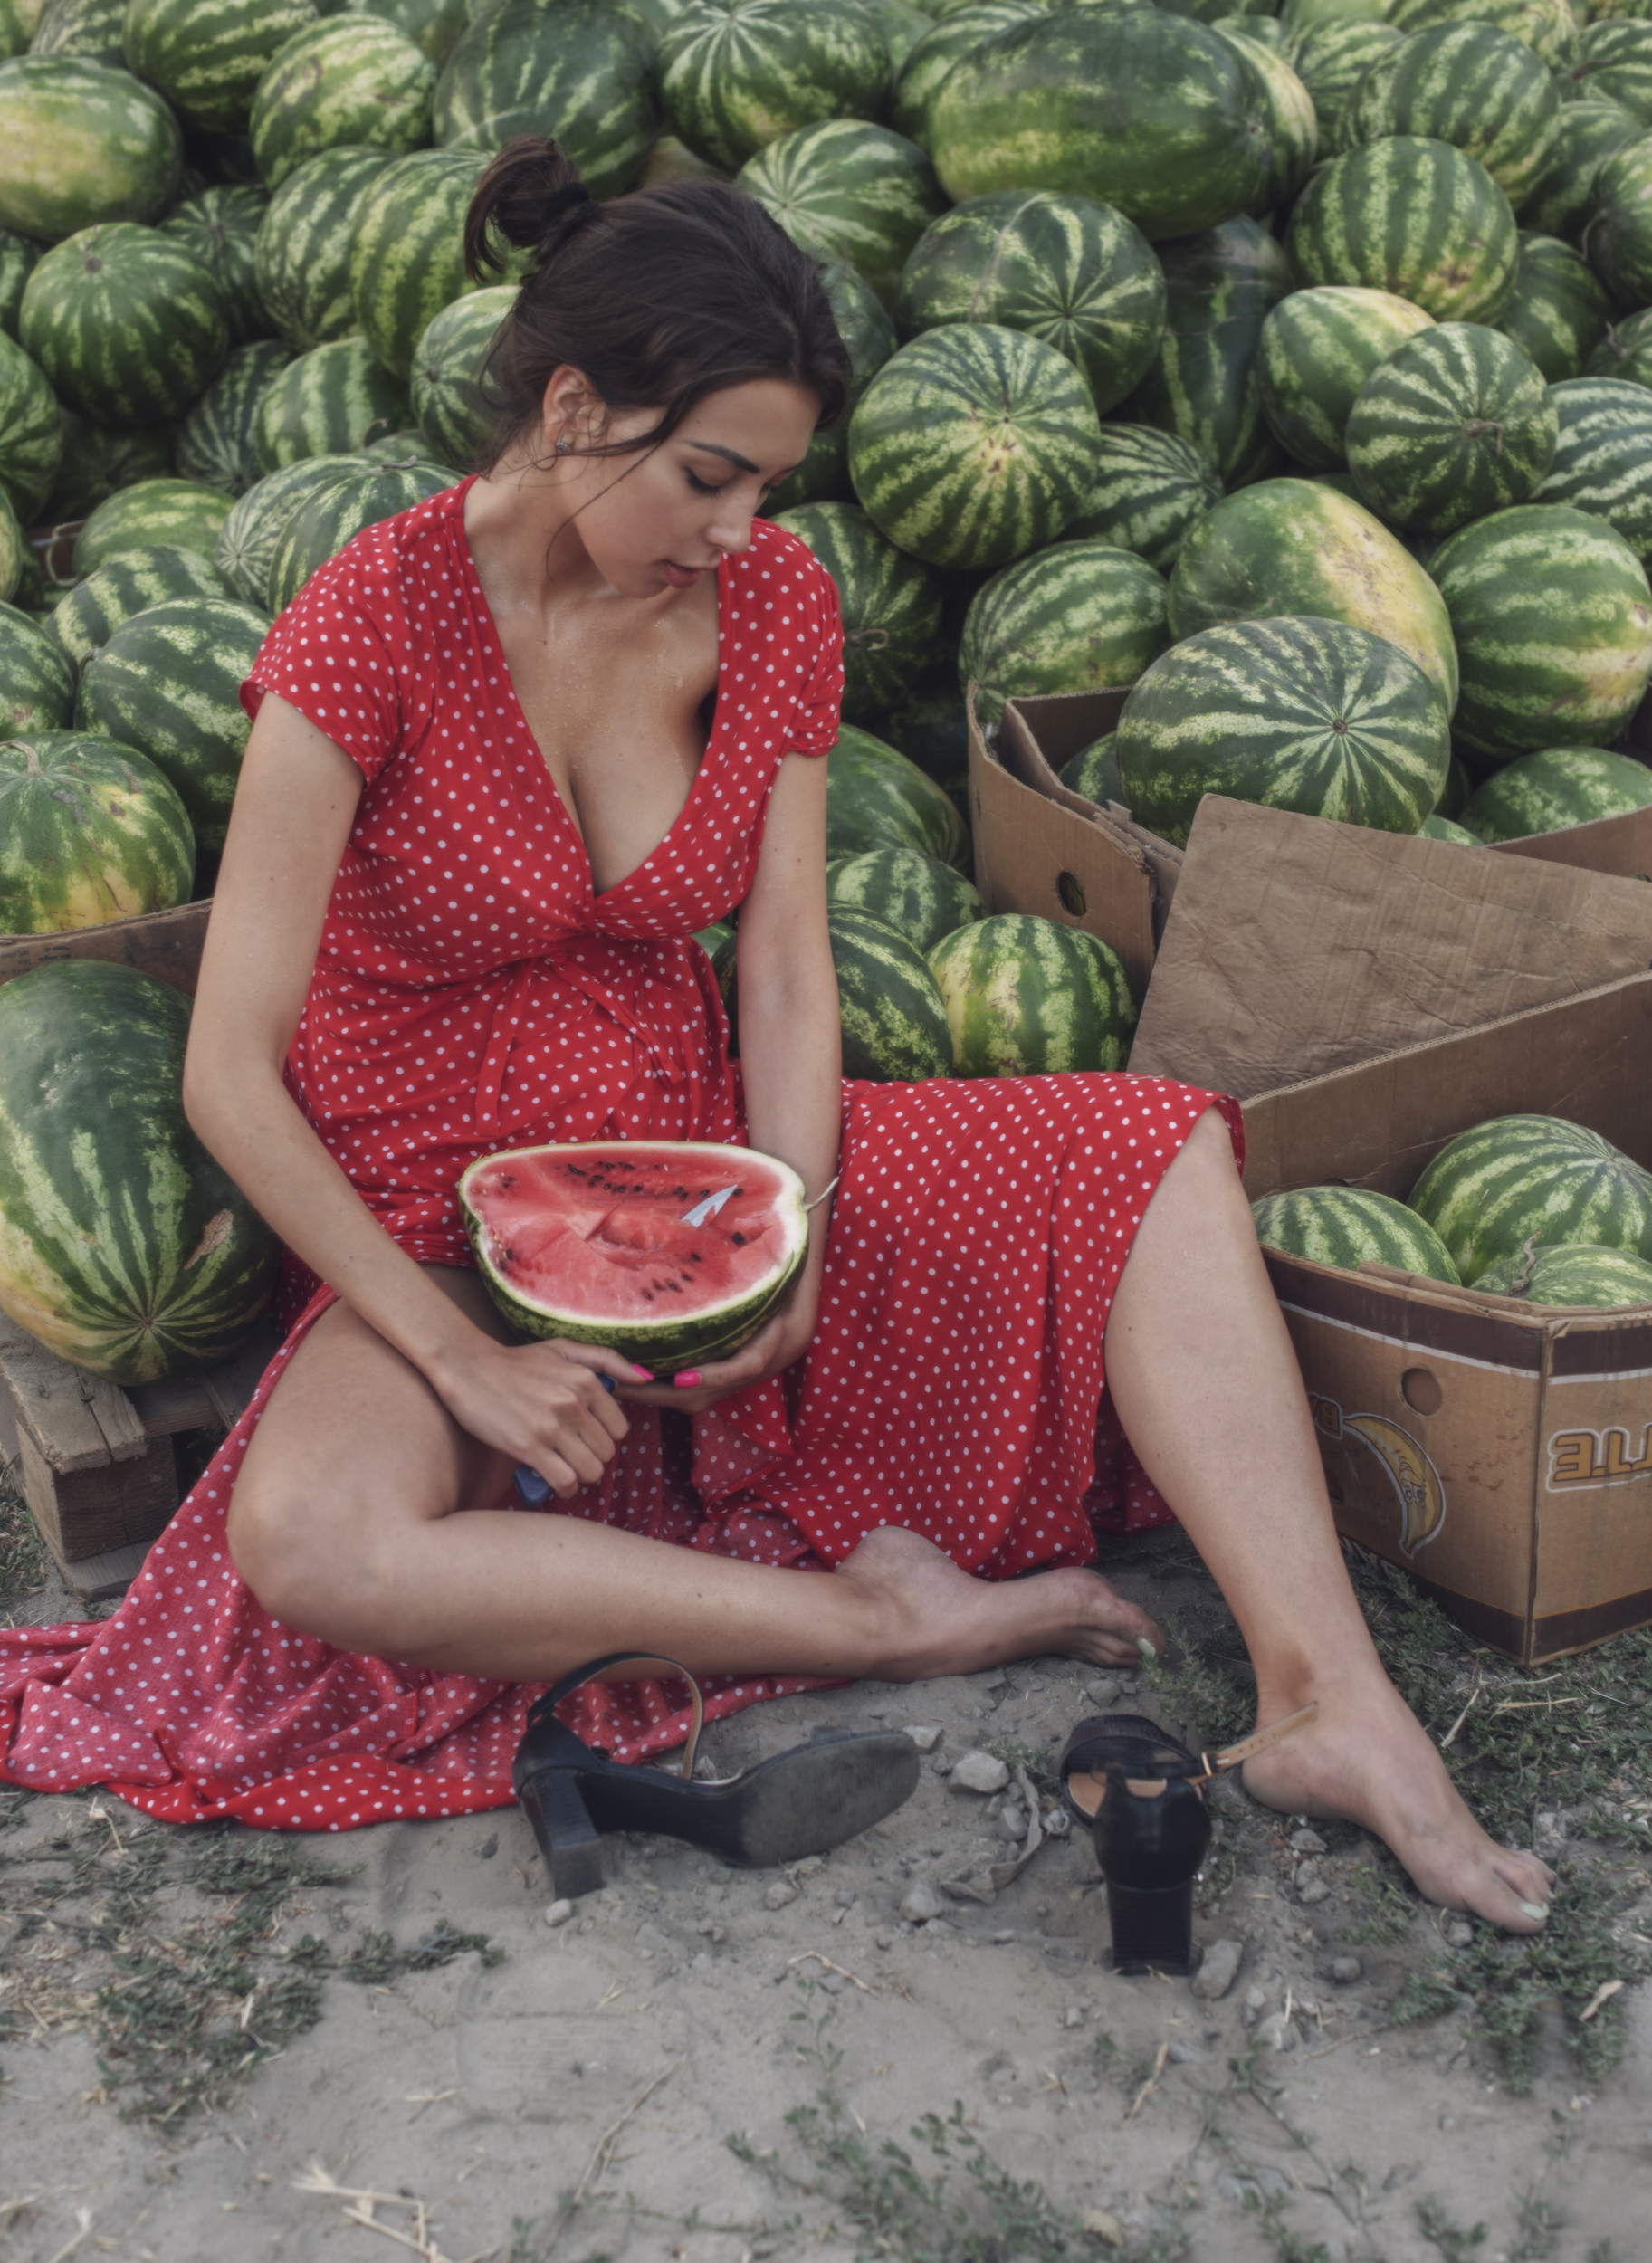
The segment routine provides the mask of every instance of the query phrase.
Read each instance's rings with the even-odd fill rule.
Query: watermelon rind
[[[52,244],[97,224],[152,222],[173,200],[183,161],[182,135],[165,100],[129,72],[69,55],[22,56],[0,64],[0,148],[6,154],[0,168],[0,225]]]
[[[20,593],[32,562],[32,555],[26,536],[6,495],[0,490],[0,602],[9,602]]]
[[[349,286],[358,322],[377,358],[405,381],[410,376],[418,340],[437,311],[477,285],[464,272],[463,223],[478,179],[491,159],[482,150],[452,148],[397,158],[368,185],[358,206],[349,245]]]
[[[1550,389],[1558,421],[1556,449],[1550,469],[1533,499],[1537,502],[1564,505],[1599,518],[1622,536],[1644,566],[1652,560],[1652,391],[1619,378],[1589,377],[1560,382]]]
[[[339,147],[370,148],[392,156],[406,155],[429,141],[435,69],[400,29],[372,14],[339,14],[296,32],[276,53],[260,81],[251,113],[252,147],[260,176],[272,190],[278,190],[307,159]]]
[[[998,724],[1006,699],[1123,687],[1134,683],[1170,644],[1165,579],[1137,555],[1102,540],[1065,541],[1003,569],[986,582],[969,606],[960,645],[960,686],[978,685],[978,711],[985,728]]]
[[[0,331],[0,488],[25,526],[33,524],[56,480],[62,461],[63,436],[60,409],[47,377],[19,343]]]
[[[261,609],[265,607],[275,548],[288,519],[305,497],[333,484],[343,470],[364,468],[359,458],[326,454],[303,458],[266,474],[233,504],[214,549],[214,565],[231,587],[225,591]]]
[[[210,1365],[232,1354],[249,1334],[275,1283],[279,1251],[274,1236],[186,1124],[180,1091],[190,1005],[177,988],[124,966],[81,959],[42,966],[0,987],[0,1308],[51,1351],[90,1372],[129,1387]]]
[[[263,190],[244,185],[212,186],[176,205],[160,223],[160,232],[176,239],[207,268],[218,288],[228,325],[232,349],[269,336],[272,328],[258,290],[255,268],[255,245],[269,203]]]
[[[257,420],[264,392],[294,358],[291,349],[279,339],[262,339],[233,350],[217,376],[179,423],[176,455],[177,467],[181,478],[218,487],[232,497],[242,495],[262,475],[256,444]]]
[[[0,226],[0,331],[15,340],[23,294],[29,274],[43,254],[43,247],[12,230]]]
[[[789,131],[838,118],[874,118],[884,104],[890,81],[890,53],[872,15],[848,0],[811,0],[803,7],[789,0],[689,0],[666,28],[660,43],[657,69],[660,94],[669,129],[697,155],[731,177],[759,149]]]
[[[608,198],[634,186],[660,128],[660,111],[653,81],[654,42],[638,23],[603,0],[563,0],[549,9],[540,0],[499,0],[479,11],[451,50],[434,91],[432,113],[433,137],[442,146],[496,150],[520,136],[552,137],[568,152],[591,195]]]
[[[932,107],[943,83],[959,60],[1000,32],[1045,12],[1041,0],[975,0],[973,5],[946,11],[931,9],[932,27],[895,67],[895,80],[890,101],[889,119],[895,129],[926,148],[930,147]]]
[[[827,902],[832,910],[861,912],[895,930],[921,953],[927,954],[943,937],[972,921],[987,917],[987,906],[974,885],[950,866],[925,854],[904,846],[891,846],[833,862],[827,872]]]
[[[1652,133],[1644,133],[1605,158],[1596,174],[1590,199],[1592,209],[1583,226],[1580,247],[1618,305],[1629,311],[1652,302]]]
[[[65,728],[73,709],[74,673],[53,639],[36,620],[7,604],[0,603],[0,738],[12,739]]]
[[[279,370],[261,396],[253,429],[254,450],[260,472],[266,473],[310,457],[353,454],[372,440],[406,426],[410,412],[408,387],[378,359],[364,338],[350,335],[311,349]]]
[[[501,326],[517,301],[520,286],[513,283],[485,288],[452,302],[434,318],[417,343],[410,381],[410,406],[422,444],[441,463],[466,466],[482,447],[492,418],[480,382],[484,364]]]
[[[14,732],[0,741],[0,933],[43,933],[75,930],[172,908],[188,899],[194,881],[196,845],[187,815],[174,788],[156,767],[135,750],[61,729]]]
[[[837,119],[797,129],[769,143],[741,167],[736,185],[766,209],[796,243],[823,258],[845,260],[863,276],[884,305],[893,306],[908,256],[947,206],[928,157],[915,143],[886,128],[854,119]]]
[[[771,492],[766,506],[770,514],[790,511],[808,502],[853,500],[848,467],[848,424],[872,377],[896,349],[896,333],[891,318],[868,283],[845,260],[827,263],[819,272],[841,339],[850,358],[851,379],[845,415],[831,429],[814,433],[803,462],[790,476]]]
[[[335,15],[352,14],[382,17],[404,32],[439,70],[472,14],[471,0],[377,0],[370,6],[366,0],[343,0],[343,5],[332,11]],[[631,14],[650,19],[658,10],[673,10],[679,0],[627,0]]]
[[[20,314],[20,339],[67,406],[97,421],[118,425],[144,425],[177,415],[195,399],[216,373],[228,351],[229,332],[224,301],[210,271],[179,242],[158,230],[124,223],[88,228],[53,246],[28,278]]]
[[[1399,43],[1403,36],[1393,25],[1351,14],[1304,24],[1296,33],[1289,48],[1289,60],[1313,100],[1318,129],[1318,154],[1326,161],[1357,144],[1350,130],[1353,98],[1365,73],[1383,56]]]
[[[1514,341],[1479,323],[1440,322],[1407,340],[1380,362],[1355,399],[1344,434],[1349,464],[1361,498],[1389,525],[1442,537],[1475,518],[1528,501],[1537,491],[1554,457],[1560,425],[1553,397],[1530,357]]]
[[[62,411],[63,433],[62,456],[58,477],[41,515],[46,524],[66,525],[81,520],[114,493],[131,484],[172,474],[176,426],[171,422],[133,430],[120,430],[99,425],[65,408]]]
[[[1464,810],[1463,824],[1478,839],[1486,843],[1525,838],[1652,807],[1652,769],[1627,756],[1595,747],[1549,748],[1510,762],[1482,782]]]
[[[232,500],[219,489],[202,482],[180,479],[154,479],[119,489],[86,518],[75,540],[72,567],[78,578],[85,577],[126,550],[163,547],[210,554],[228,514]]]
[[[125,69],[124,30],[127,0],[46,0],[29,46],[30,53],[73,55],[86,61]]]
[[[807,1254],[809,1229],[803,1182],[788,1164],[751,1150],[711,1143],[626,1141],[496,1151],[471,1163],[457,1183],[459,1207],[483,1281],[499,1309],[522,1335],[541,1340],[558,1337],[611,1349],[660,1378],[729,1355],[754,1336],[789,1287]],[[628,1170],[659,1165],[671,1171],[684,1189],[683,1213],[737,1178],[743,1162],[776,1175],[775,1210],[783,1228],[782,1246],[768,1279],[734,1298],[706,1304],[676,1323],[639,1325],[558,1310],[520,1292],[508,1277],[508,1260],[484,1215],[486,1177],[519,1160],[524,1163],[546,1155],[578,1161],[581,1170],[597,1170],[619,1162]],[[702,1230],[713,1238],[718,1228],[713,1218]]]
[[[1524,42],[1485,22],[1431,24],[1414,33],[1372,64],[1354,93],[1349,123],[1355,140],[1367,144],[1399,133],[1437,140],[1458,148],[1483,166],[1516,208],[1542,172],[1558,132],[1562,100],[1553,74]]]
[[[1123,791],[1117,761],[1116,733],[1111,731],[1083,749],[1056,773],[1061,786],[1102,807],[1110,803],[1123,804]]]
[[[937,573],[886,539],[854,504],[831,502],[808,505],[778,516],[774,521],[805,543],[824,566],[838,590],[843,625],[845,679],[843,713],[852,721],[873,721],[893,702],[927,662],[941,635],[943,600]]]
[[[302,494],[282,525],[272,555],[266,607],[272,617],[291,603],[312,575],[343,550],[358,533],[434,495],[452,483],[447,469],[412,459],[391,464],[367,459],[342,458],[337,479]]]
[[[828,908],[827,931],[836,977],[840,1012],[842,1073],[848,1079],[881,1083],[916,1083],[950,1074],[952,1044],[947,1011],[923,951],[903,933],[883,920],[858,910],[835,905]]]
[[[1448,1250],[1430,1226],[1403,1203],[1374,1190],[1333,1185],[1301,1189],[1264,1198],[1251,1205],[1258,1239],[1264,1246],[1324,1265],[1354,1272],[1366,1262],[1456,1285],[1460,1277]]]
[[[253,8],[225,6],[221,0],[129,0],[124,24],[124,52],[128,69],[159,91],[184,122],[214,133],[236,134],[246,127],[255,89],[276,52],[294,34],[316,21],[314,0],[263,0]]]
[[[1101,428],[1101,466],[1079,515],[1066,527],[1064,540],[1098,539],[1136,553],[1160,574],[1170,574],[1188,531],[1221,499],[1222,486],[1208,456],[1191,443],[1151,425],[1104,420]]]
[[[907,757],[873,734],[845,724],[829,755],[826,852],[828,860],[855,856],[867,851],[902,845],[934,857],[961,873],[969,872],[970,841],[961,818],[943,788]]]
[[[1607,334],[1609,301],[1602,285],[1579,253],[1560,239],[1522,231],[1515,284],[1504,307],[1497,327],[1527,354],[1552,386],[1579,377]]]
[[[388,151],[346,145],[319,152],[288,175],[266,207],[253,251],[257,288],[272,325],[296,350],[304,351],[349,335],[357,326],[349,286],[349,254],[355,217],[366,188],[392,160]]]
[[[1346,465],[1345,429],[1356,397],[1379,364],[1406,341],[1432,326],[1433,317],[1390,292],[1357,286],[1322,285],[1293,291],[1269,310],[1263,324],[1256,366],[1256,380],[1262,413],[1276,441],[1294,463],[1313,473],[1337,471]]]
[[[126,621],[158,604],[183,597],[230,597],[237,593],[210,558],[194,549],[161,545],[144,545],[120,550],[64,594],[50,616],[49,634],[76,677],[88,661]]]
[[[1478,836],[1456,821],[1439,815],[1437,811],[1425,819],[1418,830],[1418,836],[1462,845],[1475,846],[1480,845]]]
[[[1594,97],[1616,101],[1632,112],[1647,127],[1652,127],[1652,23],[1619,18],[1590,23],[1580,33],[1561,78],[1562,88],[1571,96]]]
[[[1538,1307],[1613,1309],[1652,1306],[1652,1264],[1630,1253],[1580,1243],[1539,1245],[1489,1267],[1474,1284],[1480,1293],[1514,1297]]]
[[[953,1074],[962,1076],[1006,1076],[1122,1070],[1127,1063],[1139,1008],[1122,962],[1110,945],[1085,931],[1028,913],[998,913],[955,931],[931,951],[930,964],[945,1005],[951,1034]]]
[[[1604,333],[1589,358],[1583,374],[1592,377],[1605,377],[1652,388],[1652,308],[1608,323]]]
[[[1494,322],[1512,289],[1518,256],[1516,224],[1506,196],[1483,167],[1450,144],[1422,137],[1397,135],[1352,149],[1317,170],[1294,208],[1284,244],[1299,285],[1341,284],[1381,289],[1404,298],[1440,320]]]
[[[1432,23],[1466,21],[1494,25],[1527,43],[1550,67],[1559,70],[1570,60],[1578,37],[1580,18],[1568,0],[1391,0],[1385,12],[1388,20],[1406,31],[1415,31]]]
[[[1564,102],[1561,110],[1556,133],[1542,167],[1530,184],[1518,215],[1523,224],[1533,231],[1575,243],[1599,207],[1596,186],[1605,160],[1641,135],[1641,123],[1619,103],[1590,100]]]
[[[1652,1259],[1652,1176],[1591,1129],[1561,1118],[1524,1112],[1491,1120],[1458,1135],[1440,1149],[1412,1189],[1408,1203],[1445,1241],[1465,1284],[1475,1284],[1494,1265],[1521,1254],[1526,1244],[1587,1243]]]
[[[1246,210],[1254,216],[1265,216],[1291,203],[1310,175],[1319,154],[1318,122],[1312,98],[1275,40],[1264,35],[1276,29],[1274,19],[1259,16],[1218,18],[1211,26],[1249,65],[1262,101],[1266,148],[1265,174]]]

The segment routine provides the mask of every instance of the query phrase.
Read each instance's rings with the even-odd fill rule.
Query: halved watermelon
[[[552,1145],[495,1152],[471,1164],[459,1181],[459,1202],[482,1274],[499,1309],[525,1335],[606,1346],[660,1377],[731,1355],[755,1335],[802,1265],[808,1239],[802,1180],[787,1164],[749,1150],[712,1143],[629,1141]]]

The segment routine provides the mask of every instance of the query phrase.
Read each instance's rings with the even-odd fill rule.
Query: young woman
[[[151,1810],[320,1828],[498,1804],[537,1688],[604,1654],[647,1652],[713,1677],[713,1712],[815,1676],[921,1679],[1038,1653],[1132,1664],[1160,1632],[1095,1573],[1088,1515],[1103,1385],[1136,1456],[1220,1581],[1256,1662],[1263,1726],[1317,1702],[1314,1722],[1250,1762],[1249,1790],[1282,1810],[1349,1815],[1383,1836],[1430,1899],[1530,1931],[1544,1918],[1551,1873],[1483,1835],[1379,1664],[1343,1571],[1302,1387],[1236,1171],[1239,1111],[1212,1093],[1127,1075],[841,1086],[824,881],[826,773],[842,675],[836,590],[807,550],[759,514],[846,395],[847,364],[815,270],[753,203],[715,186],[673,186],[595,205],[549,144],[517,143],[483,177],[469,222],[473,272],[500,236],[536,257],[492,362],[499,431],[480,476],[357,538],[274,625],[245,692],[254,714],[196,1006],[185,1095],[193,1123],[287,1245],[289,1337],[249,1412],[107,1626],[8,1638],[12,1773],[31,1784],[105,1780]],[[788,1160],[816,1198],[807,1265],[786,1308],[736,1357],[663,1387],[606,1351],[511,1341],[470,1265],[454,1193],[465,1164],[495,1147],[625,1136],[744,1141]],[[576,1724],[623,1761],[681,1742],[685,1724],[657,1679],[582,1693]],[[739,904],[739,1068],[697,930]],[[544,1473],[560,1507],[524,1513],[510,1483],[520,1463]]]

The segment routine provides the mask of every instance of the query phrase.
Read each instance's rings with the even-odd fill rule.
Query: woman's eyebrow
[[[690,440],[685,444],[698,451],[715,454],[728,461],[738,468],[748,473],[756,473],[759,467],[736,451],[715,444],[696,442]]]

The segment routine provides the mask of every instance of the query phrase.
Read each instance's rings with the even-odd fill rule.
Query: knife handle
[[[524,1463],[516,1466],[512,1482],[519,1497],[527,1508],[540,1509],[551,1495],[552,1489],[548,1480],[531,1466]],[[616,1388],[613,1380],[606,1374],[599,1374],[597,1379],[606,1390],[612,1396]]]

